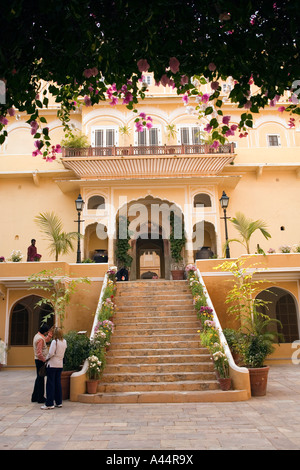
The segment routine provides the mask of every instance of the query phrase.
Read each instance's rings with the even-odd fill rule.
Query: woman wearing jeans
[[[53,339],[51,343],[47,357],[47,372],[46,395],[46,400],[45,404],[40,408],[44,410],[49,409],[54,409],[54,403],[55,401],[55,406],[60,407],[62,406],[62,398],[61,375],[63,368],[63,360],[65,352],[67,345],[66,341],[63,337],[63,333],[61,328],[54,328],[53,335]]]

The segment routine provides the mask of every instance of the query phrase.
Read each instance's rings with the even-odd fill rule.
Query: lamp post
[[[225,191],[223,191],[222,196],[219,201],[220,201],[221,207],[222,208],[224,213],[224,217],[220,217],[224,219],[225,223],[225,230],[226,248],[226,258],[230,258],[230,254],[229,245],[227,244],[228,240],[227,221],[227,219],[229,219],[226,214],[226,211],[228,207],[229,202],[229,198],[226,194]]]
[[[76,221],[74,221],[78,223],[78,235],[77,254],[77,263],[81,263],[81,259],[80,240],[80,223],[85,221],[81,220],[81,213],[83,209],[84,205],[84,202],[80,194],[79,194],[77,199],[75,200],[75,204],[78,216],[78,220]]]

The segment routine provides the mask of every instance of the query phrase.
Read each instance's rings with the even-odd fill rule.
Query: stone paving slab
[[[247,401],[230,403],[116,404],[87,404],[64,401],[61,409],[41,411],[39,404],[31,403],[30,399],[35,376],[34,369],[2,369],[0,373],[0,450],[74,450],[131,451],[148,450],[152,451],[201,450],[300,450],[300,368],[295,365],[272,365],[269,372],[268,391],[266,397],[255,397]]]

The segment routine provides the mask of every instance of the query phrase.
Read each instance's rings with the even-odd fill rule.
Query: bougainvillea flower
[[[177,73],[179,71],[179,67],[180,63],[175,57],[171,57],[169,63],[170,69],[172,73]]]
[[[146,59],[140,59],[137,63],[138,68],[141,73],[143,72],[147,72],[150,67],[150,66],[147,61]]]

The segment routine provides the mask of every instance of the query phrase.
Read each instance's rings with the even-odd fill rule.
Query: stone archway
[[[183,214],[180,208],[172,202],[149,196],[131,201],[127,204],[124,211],[124,205],[117,213],[116,220],[117,234],[121,232],[118,222],[122,214],[129,223],[128,229],[131,237],[130,242],[130,254],[133,258],[130,270],[130,280],[139,279],[145,270],[141,268],[141,255],[148,250],[149,256],[156,257],[159,261],[159,267],[157,267],[161,278],[170,279],[171,275],[170,235],[170,212],[177,214],[184,225],[184,219]],[[147,266],[142,266],[142,268],[147,268]],[[149,272],[151,272],[149,264]]]

